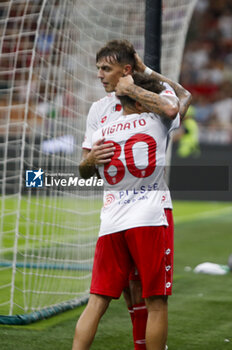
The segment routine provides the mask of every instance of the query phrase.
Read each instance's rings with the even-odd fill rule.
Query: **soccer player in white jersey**
[[[109,162],[114,152],[114,147],[109,144],[104,144],[103,138],[99,139],[92,148],[91,141],[93,132],[99,128],[118,118],[122,115],[122,110],[120,101],[114,94],[115,89],[121,94],[130,93],[135,100],[139,100],[142,105],[145,104],[149,110],[166,116],[172,110],[173,99],[175,103],[174,90],[179,99],[180,105],[180,116],[183,117],[191,100],[191,95],[182,86],[147,68],[135,52],[133,47],[127,40],[113,40],[108,43],[98,52],[96,57],[98,72],[98,77],[109,94],[104,98],[94,103],[91,108],[87,120],[87,125],[85,139],[83,143],[83,154],[80,169],[82,176],[86,178],[92,176],[95,172],[97,164],[104,164]],[[138,275],[132,275],[132,279],[130,282],[131,295],[129,288],[125,288],[124,295],[131,316],[133,327],[133,333],[135,350],[141,350],[146,349],[144,341],[147,316],[146,308],[143,300],[141,297],[141,286]],[[166,91],[161,92],[166,96],[164,100],[160,95],[150,92],[148,95],[145,90],[135,85],[128,75],[130,75],[134,69],[140,72],[145,72],[150,75],[155,79],[168,83]],[[164,193],[166,213],[169,224],[169,229],[173,232],[172,206],[171,199],[168,191]]]
[[[129,97],[123,96],[121,100],[123,104],[124,112],[121,117],[98,130],[93,134],[92,144],[102,137],[106,143],[113,143],[115,151],[110,163],[98,167],[99,172],[105,183],[104,204],[101,213],[101,227],[95,253],[89,303],[77,323],[73,346],[73,350],[86,350],[90,348],[95,335],[100,318],[106,310],[112,298],[119,298],[128,280],[129,275],[134,264],[138,270],[142,283],[142,295],[145,299],[148,312],[148,317],[146,331],[146,350],[164,350],[167,336],[167,296],[171,294],[172,284],[171,280],[172,266],[169,258],[170,248],[166,230],[167,222],[162,203],[163,191],[163,172],[165,164],[165,153],[168,133],[174,128],[178,127],[180,122],[177,105],[175,112],[167,118],[153,113],[149,113],[148,109]],[[162,86],[153,79],[137,73],[133,76],[136,84],[156,93],[162,91]]]

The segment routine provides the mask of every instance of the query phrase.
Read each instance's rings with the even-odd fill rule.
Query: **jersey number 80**
[[[154,171],[156,167],[156,150],[157,146],[156,142],[152,136],[143,133],[139,133],[130,137],[126,142],[124,147],[125,165],[122,162],[119,158],[121,154],[122,150],[120,144],[109,140],[104,143],[114,143],[115,151],[110,163],[104,166],[104,175],[107,181],[110,185],[114,185],[120,182],[124,178],[125,174],[125,167],[126,166],[129,172],[135,177],[140,178],[144,178],[150,176]],[[143,142],[147,144],[148,148],[148,163],[146,167],[140,170],[135,164],[133,152],[133,146],[139,142]],[[113,165],[116,169],[116,174],[112,176],[109,172],[109,168]],[[144,153],[144,157],[146,156]]]

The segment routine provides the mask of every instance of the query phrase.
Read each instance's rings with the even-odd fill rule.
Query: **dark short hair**
[[[150,91],[158,94],[165,89],[164,85],[159,80],[155,79],[150,76],[146,75],[147,74],[141,73],[136,72],[132,74],[132,77],[134,81],[134,84],[148,91]],[[122,95],[124,96],[118,96],[118,97],[120,100],[123,107],[127,105],[129,105],[134,106],[136,101],[128,96],[126,95]]]
[[[132,44],[127,40],[111,40],[106,43],[106,45],[99,50],[96,55],[96,62],[97,62],[102,58],[109,56],[111,56],[115,57],[117,62],[120,64],[130,64],[133,71],[135,68],[135,58],[134,56],[136,52]]]

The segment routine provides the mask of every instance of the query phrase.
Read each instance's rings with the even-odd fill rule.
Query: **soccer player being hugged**
[[[101,81],[105,89],[109,94],[102,99],[94,103],[90,109],[87,120],[85,139],[83,143],[83,154],[80,169],[81,175],[85,178],[92,176],[95,172],[97,166],[101,165],[108,164],[116,151],[116,146],[112,143],[106,143],[103,134],[93,145],[92,142],[93,133],[101,127],[105,127],[104,133],[106,133],[108,124],[115,121],[122,116],[123,109],[121,103],[116,94],[129,96],[151,112],[156,113],[167,119],[171,117],[175,116],[179,106],[180,117],[183,117],[190,103],[191,95],[180,85],[147,68],[143,63],[136,53],[132,45],[127,40],[112,40],[100,49],[96,56],[96,62],[98,70],[98,77]],[[147,309],[141,295],[141,282],[138,274],[130,274],[130,289],[125,287],[123,293],[132,319],[134,342],[135,349],[146,349],[145,342],[145,333],[147,318]],[[165,89],[154,92],[148,91],[143,87],[137,86],[131,76],[134,70],[145,73],[157,81],[164,82]],[[163,193],[163,204],[168,215],[170,232],[173,228],[172,219],[172,204],[168,189]],[[108,196],[107,202],[113,200],[113,197]],[[78,349],[75,346],[76,337],[75,335],[73,349]]]
[[[179,126],[180,120],[177,105],[175,113],[167,117],[151,112],[139,102],[127,96],[120,97],[124,113],[118,118],[94,132],[92,136],[92,146],[102,138],[105,144],[110,144],[115,150],[110,162],[98,166],[98,170],[105,184],[104,203],[101,213],[101,225],[95,253],[89,301],[77,324],[73,346],[74,350],[84,350],[89,349],[93,340],[100,320],[107,308],[112,298],[119,298],[128,281],[130,274],[135,265],[141,280],[142,288],[142,296],[145,300],[148,313],[146,329],[146,349],[151,350],[164,350],[166,345],[168,324],[167,305],[167,299],[172,290],[172,267],[173,242],[166,229],[168,225],[163,205],[165,155],[168,133]],[[161,83],[143,74],[135,73],[131,79],[136,86],[151,92],[158,94],[165,89]]]

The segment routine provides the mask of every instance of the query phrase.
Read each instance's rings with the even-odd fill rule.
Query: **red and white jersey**
[[[116,96],[114,92],[109,94],[103,98],[93,103],[89,111],[87,118],[86,126],[86,130],[84,140],[82,144],[82,148],[88,149],[92,149],[92,137],[94,132],[100,128],[110,123],[116,121],[120,117],[121,117],[123,112],[122,107],[120,101]],[[164,208],[172,209],[172,203],[170,193],[168,188],[166,185],[166,190],[164,196],[165,200],[163,200]],[[166,83],[164,83],[165,89],[159,94],[168,96],[172,95],[176,96],[174,90]]]
[[[85,137],[82,144],[82,148],[91,149],[92,145],[92,136],[95,131],[109,123],[117,119],[121,116],[123,111],[120,101],[116,96],[114,92],[109,94],[103,98],[93,103],[89,111],[87,118]]]
[[[110,163],[104,166],[99,166],[98,169],[105,185],[104,200],[104,205],[101,212],[101,225],[99,234],[100,236],[120,231],[134,227],[147,226],[155,226],[168,225],[164,211],[163,203],[164,199],[164,178],[165,156],[166,146],[168,133],[179,126],[180,119],[179,115],[172,121],[161,117],[152,113],[144,113],[140,114],[133,114],[121,117],[99,129],[92,136],[92,145],[99,139],[104,137],[106,142],[114,143],[115,151]]]

